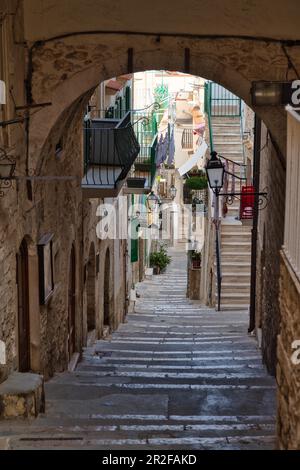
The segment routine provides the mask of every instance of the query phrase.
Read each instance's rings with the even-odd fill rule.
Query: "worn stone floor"
[[[275,382],[266,372],[261,363],[261,357],[254,338],[247,335],[247,312],[216,312],[186,299],[186,259],[182,246],[171,252],[173,260],[166,273],[140,284],[136,312],[129,315],[127,323],[123,324],[108,340],[97,341],[94,346],[85,350],[83,358],[74,372],[59,374],[46,384],[47,409],[45,414],[30,422],[1,422],[0,427],[0,436],[7,439],[10,449],[214,449],[273,449],[275,445]]]

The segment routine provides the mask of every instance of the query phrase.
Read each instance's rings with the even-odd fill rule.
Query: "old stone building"
[[[81,190],[82,166],[82,118],[91,95],[100,82],[119,75],[144,70],[174,70],[191,73],[219,83],[244,100],[263,122],[257,150],[260,155],[260,189],[268,188],[268,207],[259,214],[256,263],[256,292],[254,310],[255,330],[261,329],[263,358],[270,372],[277,370],[278,392],[278,447],[286,449],[300,449],[299,426],[299,367],[291,362],[292,342],[299,339],[299,247],[289,233],[297,233],[299,210],[298,178],[286,178],[286,158],[294,152],[292,142],[297,141],[299,129],[293,131],[287,143],[287,115],[283,106],[253,106],[251,96],[251,88],[254,81],[284,81],[299,78],[300,63],[299,40],[299,2],[295,0],[284,2],[263,0],[255,3],[217,0],[207,3],[191,0],[184,3],[174,0],[171,9],[154,0],[146,13],[137,0],[122,1],[114,11],[108,1],[100,2],[74,0],[70,16],[70,1],[9,1],[1,0],[0,5],[1,44],[0,77],[6,84],[6,104],[1,105],[1,121],[15,121],[1,127],[1,147],[16,163],[15,179],[0,201],[0,338],[5,344],[6,364],[1,366],[1,382],[14,370],[29,370],[49,376],[67,367],[73,353],[80,352],[90,332],[99,336],[107,322],[115,329],[123,317],[126,294],[125,279],[127,248],[125,242],[97,240],[95,236],[95,209],[100,201],[83,200]],[[49,298],[45,305],[40,305],[40,280],[39,260],[46,260],[51,246],[53,254],[53,284],[46,275]],[[283,245],[296,253],[295,265],[281,250]],[[28,343],[19,334],[21,323],[27,330]],[[286,205],[285,194],[297,204]],[[284,232],[284,220],[293,222]],[[268,21],[262,13],[268,10]]]
[[[76,105],[65,110],[41,147],[38,170],[29,148],[31,117],[35,112],[36,118],[44,105],[17,110],[26,105],[25,75],[26,71],[23,41],[23,8],[20,2],[1,2],[1,78],[6,84],[6,103],[1,106],[1,121],[14,121],[1,126],[1,155],[5,153],[16,162],[16,179],[8,189],[4,188],[0,203],[1,217],[1,327],[0,336],[5,345],[6,364],[1,365],[1,382],[13,371],[32,371],[43,374],[46,380],[56,372],[67,369],[71,360],[76,361],[87,341],[89,333],[94,337],[102,336],[105,325],[113,331],[123,319],[126,310],[125,273],[127,250],[126,240],[99,240],[96,234],[97,208],[103,199],[84,199],[81,189],[83,162],[83,119],[90,92],[76,101]],[[51,246],[51,261],[48,298],[43,300],[39,290],[42,283],[39,250],[46,238]],[[42,120],[38,120],[43,128]]]

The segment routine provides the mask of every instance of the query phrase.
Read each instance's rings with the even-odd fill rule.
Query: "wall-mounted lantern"
[[[205,168],[209,185],[212,190],[213,190],[217,195],[222,188],[224,183],[224,178],[225,170],[224,165],[221,161],[217,156],[217,152],[213,151],[212,153],[211,151],[211,158],[207,163]]]
[[[252,82],[251,91],[252,104],[255,106],[282,106],[288,104],[295,106],[299,106],[299,90],[300,84],[298,79],[293,81],[256,81]]]
[[[173,185],[175,184],[172,184],[169,190],[171,198],[174,199],[175,199],[177,192],[177,188]]]
[[[1,190],[10,188],[12,184],[12,180],[14,179],[14,175],[16,163],[15,162],[11,157],[7,155],[6,151],[2,148],[0,148],[0,197],[4,195],[3,191]]]
[[[154,193],[154,191],[151,191],[147,198],[147,204],[150,211],[153,212],[155,211],[159,203],[159,198]]]

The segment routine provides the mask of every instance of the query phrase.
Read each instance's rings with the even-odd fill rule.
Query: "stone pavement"
[[[182,248],[170,251],[173,260],[167,272],[139,285],[140,296],[136,305],[136,312],[129,315],[127,320],[110,339],[97,341],[94,346],[85,350],[82,361],[74,372],[66,372],[56,376],[46,384],[46,414],[33,421],[0,422],[0,438],[8,439],[10,449],[235,449],[273,449],[275,445],[275,380],[266,374],[254,337],[247,336],[247,312],[216,312],[186,299],[186,257]]]

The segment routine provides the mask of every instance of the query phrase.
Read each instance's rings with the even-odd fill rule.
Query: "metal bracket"
[[[258,196],[258,209],[262,210],[266,208],[268,203],[268,201],[267,197],[268,193],[264,191],[265,192],[258,192],[244,193],[240,192],[234,193],[224,193],[220,192],[217,196],[224,196],[227,204],[232,205],[235,199],[240,200],[242,195],[243,196]]]

